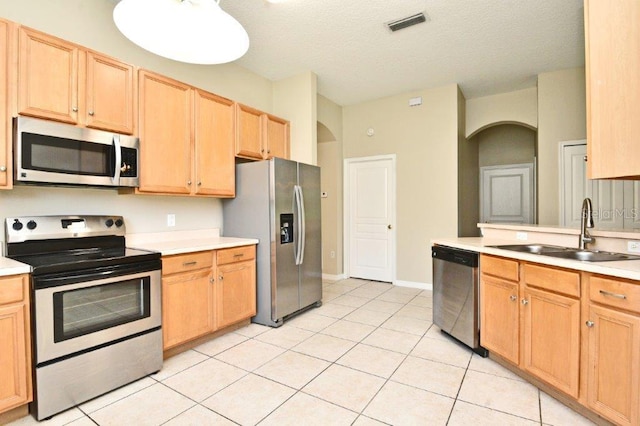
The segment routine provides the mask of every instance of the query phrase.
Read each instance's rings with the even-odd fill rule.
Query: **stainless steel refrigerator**
[[[257,249],[257,313],[252,322],[277,327],[289,316],[315,305],[320,306],[322,297],[321,248],[320,167],[282,159],[276,158],[269,160],[236,164],[236,198],[223,201],[223,236],[257,238],[259,242]]]

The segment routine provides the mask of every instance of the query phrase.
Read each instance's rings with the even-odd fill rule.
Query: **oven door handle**
[[[159,260],[153,260],[142,263],[129,264],[112,266],[93,270],[50,274],[33,277],[33,286],[35,290],[70,284],[89,282],[121,276],[155,271],[161,269],[161,264]]]
[[[112,144],[114,147],[115,152],[114,165],[114,173],[113,182],[115,185],[119,185],[121,171],[122,163],[122,150],[120,142],[120,136],[114,134]]]

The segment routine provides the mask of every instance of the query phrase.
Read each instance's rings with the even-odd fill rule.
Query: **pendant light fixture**
[[[234,61],[245,54],[249,46],[248,34],[239,22],[219,7],[219,0],[121,0],[115,7],[113,13],[114,22],[123,35],[137,45],[157,55],[181,62],[197,64],[219,64]]]

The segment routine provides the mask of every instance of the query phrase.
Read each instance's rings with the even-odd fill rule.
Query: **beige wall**
[[[498,125],[486,129],[478,133],[475,138],[477,141],[479,149],[479,155],[478,159],[480,167],[489,166],[526,163],[534,163],[536,152],[536,135],[535,131],[525,127],[517,125]]]
[[[318,138],[318,164],[321,168],[322,191],[327,192],[327,197],[321,200],[322,210],[322,230],[323,274],[340,276],[343,272],[343,158],[342,134],[343,130],[342,107],[318,94],[317,100]],[[331,257],[331,252],[335,252],[335,257]]]
[[[495,95],[472,99],[466,101],[466,127],[465,134],[469,137],[489,126],[505,123],[518,123],[532,128],[536,128],[538,124],[537,106],[537,91],[535,87],[527,89]]]
[[[467,139],[465,135],[465,110],[466,102],[460,90],[458,92],[458,236],[462,237],[475,236],[479,236],[479,230],[476,226],[479,221],[479,147],[475,138]]]
[[[344,158],[362,157],[386,154],[396,154],[397,162],[396,196],[397,202],[397,280],[410,282],[431,283],[431,268],[430,239],[438,237],[453,237],[457,235],[458,213],[457,204],[458,87],[454,84],[442,87],[407,93],[344,107],[343,130]],[[423,105],[415,107],[408,107],[409,97],[422,96]],[[365,133],[369,127],[375,128],[375,136],[369,138]]]
[[[315,74],[311,72],[307,72],[282,80],[273,83],[273,113],[290,121],[290,159],[310,164],[317,164],[317,78]]]
[[[268,112],[274,113],[274,96],[278,97],[278,107],[288,112],[282,116],[292,121],[292,128],[296,131],[303,129],[304,137],[295,136],[295,154],[312,161],[311,145],[315,143],[315,76],[305,75],[302,90],[298,91],[297,81],[294,77],[290,82],[281,82],[277,91],[271,81],[234,64],[208,66],[184,64],[158,57],[135,46],[121,35],[113,23],[112,12],[115,3],[110,0],[22,0],[0,2],[0,16],[110,55],[126,62],[146,68]],[[177,197],[118,195],[115,190],[103,190],[71,188],[51,188],[18,186],[10,191],[0,191],[0,218],[17,215],[72,214],[70,213],[117,214],[125,216],[128,232],[146,232],[221,227],[222,221],[221,201],[217,199]],[[176,214],[176,227],[166,227],[166,215],[170,213]],[[298,115],[290,118],[288,111],[299,111],[303,124],[297,125]],[[287,90],[294,95],[284,105]],[[294,100],[297,95],[301,95],[299,104]],[[309,144],[308,150],[304,147],[304,143]]]
[[[538,78],[538,104],[539,108],[538,151],[539,170],[538,179],[538,216],[540,224],[551,225],[559,225],[559,142],[569,140],[586,139],[586,96],[584,68],[575,68],[540,74]]]

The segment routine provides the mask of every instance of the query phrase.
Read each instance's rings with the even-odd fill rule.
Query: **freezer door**
[[[305,307],[322,300],[321,242],[321,206],[320,167],[298,163],[298,183],[302,190],[302,196],[304,203],[304,211],[303,226],[305,234],[302,261],[300,268],[300,308]]]
[[[275,222],[275,231],[271,237],[273,264],[271,282],[272,290],[272,320],[276,321],[300,309],[298,285],[298,267],[295,261],[296,257],[295,250],[299,237],[297,229],[300,219],[297,215],[294,199],[294,188],[297,183],[297,162],[274,158],[271,162],[270,177],[273,207],[271,211],[272,217]],[[282,238],[281,230],[286,224],[282,221],[289,221],[293,216],[293,222],[292,226],[293,238]]]

